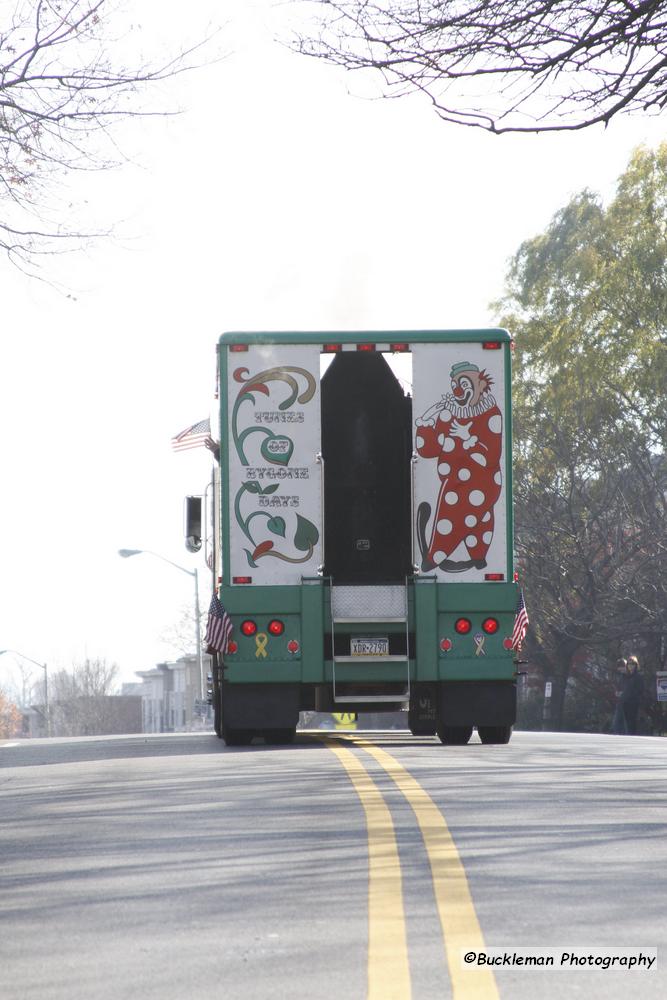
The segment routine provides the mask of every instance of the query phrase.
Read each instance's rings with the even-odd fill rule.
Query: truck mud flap
[[[516,685],[514,681],[455,681],[440,683],[439,688],[439,723],[449,726],[512,726],[516,719]]]
[[[412,686],[408,717],[408,726],[413,735],[434,735],[437,729],[438,713],[438,684],[418,683]]]
[[[231,684],[223,681],[221,691],[223,720],[226,726],[235,729],[287,729],[296,727],[299,715],[300,689],[298,684]]]

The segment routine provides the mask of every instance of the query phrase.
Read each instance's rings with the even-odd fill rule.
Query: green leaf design
[[[271,532],[285,538],[286,526],[285,520],[280,515],[269,519],[267,526]]]
[[[249,492],[257,494],[261,494],[263,492],[261,486],[259,482],[255,480],[244,482],[243,487]]]
[[[256,563],[253,559],[250,550],[246,549],[244,549],[249,565],[254,568],[258,568]]]
[[[291,439],[284,435],[279,435],[271,434],[271,437],[265,437],[261,444],[260,449],[261,453],[265,460],[271,463],[284,466],[288,465],[294,449],[294,445]]]
[[[300,551],[307,551],[315,546],[319,538],[319,533],[317,527],[307,519],[297,513],[297,528],[294,539],[294,546]]]
[[[270,484],[259,491],[264,495],[271,494],[278,490],[280,484]]]

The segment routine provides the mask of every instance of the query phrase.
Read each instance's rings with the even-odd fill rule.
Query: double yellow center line
[[[487,968],[466,967],[463,963],[463,953],[485,951],[485,946],[463,865],[446,822],[438,807],[420,785],[394,757],[369,742],[355,738],[350,741],[374,758],[392,779],[411,807],[421,832],[429,861],[454,1000],[499,1000],[494,974]],[[363,806],[367,824],[369,859],[369,893],[368,1000],[411,1000],[411,985],[403,901],[401,868],[392,816],[379,790],[357,755],[328,739],[327,744],[346,770]]]

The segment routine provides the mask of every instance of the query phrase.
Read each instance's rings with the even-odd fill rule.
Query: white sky
[[[204,490],[210,463],[205,450],[173,454],[171,436],[208,414],[215,375],[214,343],[225,329],[392,329],[488,326],[495,322],[488,304],[502,292],[507,261],[523,240],[542,231],[554,212],[585,186],[609,196],[635,145],[663,140],[667,119],[619,120],[607,129],[541,137],[493,136],[442,123],[421,100],[369,101],[353,95],[358,83],[343,71],[297,56],[273,41],[266,23],[269,0],[233,4],[202,0],[191,8],[204,25],[207,12],[228,21],[221,38],[234,52],[222,62],[179,82],[176,93],[187,114],[150,123],[128,134],[126,143],[136,163],[76,184],[101,222],[118,222],[119,238],[58,263],[56,272],[77,295],[69,299],[46,285],[29,281],[0,260],[3,361],[0,373],[2,491],[0,603],[0,648],[14,648],[56,670],[91,655],[117,662],[123,679],[181,652],[162,637],[193,599],[193,580],[149,556],[119,559],[120,547],[148,549],[202,574],[201,605],[207,606],[211,591],[203,562],[182,545],[182,497]],[[182,4],[164,4],[159,8],[177,37]],[[13,660],[0,657],[0,685],[12,681]]]

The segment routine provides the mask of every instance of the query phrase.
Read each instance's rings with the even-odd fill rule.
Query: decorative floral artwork
[[[308,489],[312,471],[298,446],[304,435],[307,406],[314,398],[318,387],[315,376],[303,366],[277,365],[254,372],[246,367],[237,367],[231,372],[230,386],[240,386],[234,397],[230,397],[230,430],[240,481],[233,492],[232,517],[243,538],[243,550],[249,567],[257,568],[260,560],[271,559],[293,564],[306,563],[311,559],[320,536],[319,528],[304,510],[304,490]],[[312,419],[312,407],[307,417]]]

